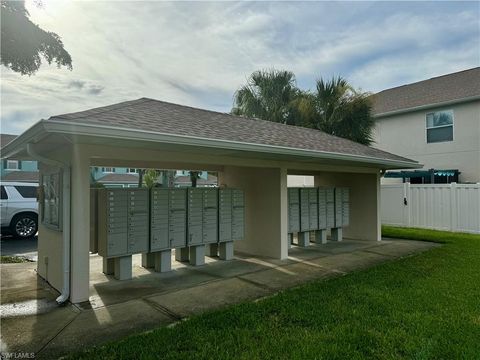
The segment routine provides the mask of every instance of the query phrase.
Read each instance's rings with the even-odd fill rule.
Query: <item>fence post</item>
[[[405,199],[407,200],[406,211],[407,223],[407,227],[411,227],[411,208],[412,210],[411,201],[411,195],[410,182],[406,182],[405,185]]]
[[[456,231],[457,229],[457,183],[453,181],[450,185],[450,213],[450,220],[451,218],[450,225],[450,230],[452,231]]]

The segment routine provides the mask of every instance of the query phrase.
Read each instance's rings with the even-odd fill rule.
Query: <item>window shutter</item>
[[[18,160],[18,169],[21,170],[22,168],[22,161]]]

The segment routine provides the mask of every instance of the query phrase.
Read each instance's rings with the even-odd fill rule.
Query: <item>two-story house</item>
[[[10,159],[6,159],[2,161],[0,172],[0,176],[3,181],[22,182],[38,182],[38,166],[36,161],[30,161]],[[0,147],[4,146],[17,137],[17,135],[5,134],[0,134]]]
[[[374,147],[419,161],[423,166],[422,170],[387,172],[383,182],[408,181],[412,183],[447,183],[454,182],[473,183],[480,182],[480,67],[471,69],[445,75],[414,83],[385,90],[373,95],[374,103],[373,113],[376,120]]]

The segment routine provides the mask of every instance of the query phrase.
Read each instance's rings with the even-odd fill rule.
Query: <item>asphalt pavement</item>
[[[26,239],[15,238],[14,236],[6,235],[2,235],[0,238],[0,250],[2,256],[22,256],[35,261],[37,260],[37,246],[38,240],[36,235],[34,238]]]

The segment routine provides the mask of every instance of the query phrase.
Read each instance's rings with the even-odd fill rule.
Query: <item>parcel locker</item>
[[[288,188],[288,233],[295,233],[300,231],[300,201],[299,197],[300,197],[298,188]]]
[[[202,188],[203,196],[203,236],[202,240],[204,244],[213,243],[218,243],[218,190],[217,188]]]
[[[98,189],[98,254],[104,257],[108,258],[128,255],[128,204],[127,193],[122,189]]]
[[[327,198],[326,200],[327,190],[324,188],[318,188],[318,229],[326,229],[327,227]]]
[[[232,195],[232,240],[236,241],[244,239],[245,233],[245,198],[243,190],[234,189]]]
[[[149,252],[149,190],[144,188],[140,188],[136,189],[127,189],[128,213],[128,253],[133,254],[145,252]]]
[[[326,210],[327,228],[331,228],[335,227],[335,199],[334,188],[325,188],[326,194]]]
[[[342,218],[343,212],[343,188],[335,188],[335,228],[342,227],[343,222]]]
[[[218,194],[218,214],[219,218],[218,220],[219,224],[218,235],[218,242],[227,242],[232,241],[232,229],[233,207],[233,189],[219,189]]]
[[[169,234],[170,248],[181,248],[186,246],[187,236],[187,189],[169,189]]]
[[[318,188],[310,188],[308,189],[309,195],[309,229],[312,230],[317,230],[318,228]]]
[[[150,252],[154,252],[163,250],[170,249],[169,224],[169,193],[170,189],[162,188],[154,188],[151,190],[150,201],[151,206],[150,219]]]

